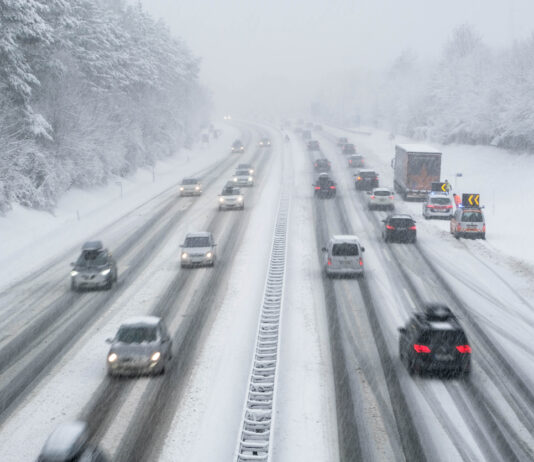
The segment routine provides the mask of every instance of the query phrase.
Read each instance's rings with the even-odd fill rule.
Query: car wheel
[[[79,289],[74,279],[71,279],[71,290],[75,292],[78,292]]]
[[[222,209],[221,205],[220,207],[219,205],[218,210],[221,211]]]
[[[485,234],[482,234],[481,237],[481,239],[485,240],[486,239]]]
[[[427,215],[423,215],[426,220],[430,219],[429,218],[429,216]]]

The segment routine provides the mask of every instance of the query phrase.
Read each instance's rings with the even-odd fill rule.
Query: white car
[[[394,210],[395,207],[394,202],[394,192],[387,188],[378,187],[380,188],[373,188],[372,191],[367,191],[367,202],[369,210],[377,209],[381,208],[390,210]]]
[[[436,218],[442,218],[449,219],[453,216],[454,212],[453,202],[450,196],[446,193],[430,193],[427,198],[423,204],[422,213],[425,219]]]
[[[184,178],[181,183],[180,188],[180,196],[201,195],[202,193],[202,186],[199,179],[192,178]]]
[[[181,246],[181,267],[206,266],[214,266],[216,258],[215,247],[216,245],[212,233],[208,231],[204,232],[188,233],[185,238],[184,242]]]
[[[338,276],[363,276],[364,270],[363,253],[365,249],[361,244],[357,236],[353,235],[334,235],[322,250],[324,254],[324,269],[327,277]]]
[[[245,169],[237,169],[234,175],[233,180],[236,186],[254,186],[254,176],[251,174],[249,169]]]
[[[226,186],[223,190],[219,197],[219,204],[218,206],[219,210],[228,209],[236,209],[243,210],[245,205],[243,196],[239,188],[234,186]]]

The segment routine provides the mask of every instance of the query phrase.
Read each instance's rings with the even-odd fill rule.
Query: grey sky
[[[196,55],[202,58],[202,81],[213,91],[217,108],[221,111],[239,111],[261,106],[300,105],[313,98],[318,88],[329,76],[360,68],[377,68],[392,61],[401,51],[409,48],[426,57],[439,54],[442,46],[455,26],[466,22],[474,26],[487,44],[493,47],[500,47],[527,36],[534,30],[534,0],[306,0],[141,0],[144,7],[155,16],[163,18],[175,34],[183,37]]]

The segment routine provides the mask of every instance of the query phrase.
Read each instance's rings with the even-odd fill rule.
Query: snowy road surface
[[[333,201],[313,198],[313,156],[294,132],[286,143],[281,132],[269,126],[241,122],[226,127],[222,138],[208,148],[199,148],[164,168],[153,184],[151,175],[141,175],[125,187],[127,197],[111,199],[111,188],[68,196],[53,218],[19,209],[1,221],[6,230],[0,276],[2,315],[0,321],[0,447],[4,461],[35,460],[50,431],[61,422],[79,417],[88,421],[92,437],[113,460],[212,461],[235,460],[272,240],[284,175],[290,177],[287,258],[270,458],[277,461],[395,460],[490,461],[534,460],[534,347],[531,340],[534,329],[534,254],[527,240],[532,218],[518,212],[524,202],[512,205],[514,196],[529,204],[532,194],[524,185],[533,166],[529,159],[509,159],[510,154],[499,150],[456,146],[444,148],[443,170],[458,192],[480,192],[487,209],[487,241],[456,241],[449,233],[447,221],[423,221],[420,203],[396,202],[396,209],[416,216],[419,237],[416,245],[385,244],[379,236],[385,212],[369,212],[363,194],[353,189],[352,174],[336,144],[337,136],[348,136],[380,176],[382,186],[392,185],[391,159],[395,142],[380,132],[333,128],[314,133],[330,162],[339,193]],[[446,302],[464,325],[473,350],[473,371],[469,378],[411,377],[398,357],[398,328],[427,301]],[[127,316],[153,313],[165,319],[173,338],[173,361],[163,376],[112,380],[106,376],[106,340]],[[110,291],[69,292],[67,276],[81,241],[100,236],[118,259],[119,283]],[[320,249],[332,234],[357,234],[366,248],[364,279],[324,279]],[[178,248],[186,232],[212,230],[217,240],[218,259],[214,268],[180,269]],[[217,196],[239,162],[251,162],[257,171],[256,186],[246,189],[244,211],[217,211]],[[176,186],[183,176],[201,176],[204,194],[197,198],[180,198]],[[229,154],[229,145],[238,136],[247,146],[245,154]],[[74,212],[92,199],[100,206],[85,211],[78,222]],[[267,136],[273,141],[271,148],[258,148],[258,139]],[[521,170],[509,166],[520,161],[527,165]],[[41,225],[27,232],[29,222]],[[11,272],[6,268],[9,260],[15,261]]]

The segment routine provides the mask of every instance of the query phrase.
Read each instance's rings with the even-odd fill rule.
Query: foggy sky
[[[346,72],[357,69],[376,69],[389,63],[404,50],[411,49],[422,57],[438,56],[455,26],[465,23],[473,25],[485,43],[493,47],[503,47],[516,40],[528,37],[534,29],[534,0],[306,0],[140,0],[145,9],[158,18],[163,18],[174,34],[181,36],[196,55],[202,58],[201,81],[213,91],[216,107],[219,112],[241,113],[257,109],[300,107],[309,103],[318,92],[318,88]]]

